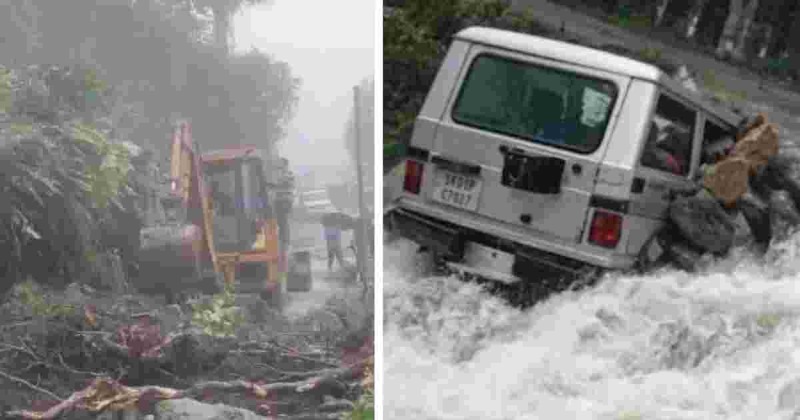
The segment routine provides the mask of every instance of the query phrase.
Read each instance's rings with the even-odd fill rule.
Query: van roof
[[[605,70],[656,82],[660,81],[663,72],[653,65],[599,50],[539,36],[485,27],[469,27],[456,34],[456,38],[478,43],[487,44],[534,55],[546,57],[590,67],[601,67]]]
[[[666,87],[714,115],[732,124],[737,124],[739,118],[729,111],[713,104],[698,95],[694,95],[685,88],[678,82],[654,65],[597,49],[543,37],[493,28],[474,26],[462,30],[455,35],[456,39],[498,47],[510,50],[576,64],[587,67],[599,69],[653,82]]]

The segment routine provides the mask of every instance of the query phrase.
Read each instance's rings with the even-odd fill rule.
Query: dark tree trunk
[[[709,0],[695,0],[692,4],[688,14],[687,21],[686,29],[684,34],[685,38],[689,39],[693,39],[697,31],[700,20],[704,13]]]
[[[800,43],[798,43],[798,39],[800,39],[800,6],[795,1],[795,6],[794,13],[790,19],[786,19],[790,22],[788,28],[788,36],[784,37],[786,44],[786,49],[789,55],[789,66],[792,75],[796,75],[800,69]]]
[[[214,31],[215,45],[226,53],[229,51],[228,38],[230,27],[230,17],[228,5],[223,1],[215,4],[212,8],[214,19]]]

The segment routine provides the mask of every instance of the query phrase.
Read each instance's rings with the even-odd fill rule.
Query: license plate
[[[482,189],[482,180],[476,177],[468,176],[441,170],[437,172],[437,178],[433,192],[432,199],[438,202],[452,206],[472,211],[477,210],[479,196]]]

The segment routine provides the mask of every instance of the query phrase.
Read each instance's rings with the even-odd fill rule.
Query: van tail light
[[[424,168],[424,163],[409,159],[406,162],[405,174],[403,187],[405,191],[415,194],[419,194]]]
[[[621,236],[622,225],[623,217],[617,213],[612,213],[597,209],[594,214],[589,235],[589,242],[602,247],[609,248],[615,248],[617,245]]]

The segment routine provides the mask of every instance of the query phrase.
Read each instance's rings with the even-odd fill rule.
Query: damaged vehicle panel
[[[600,269],[628,269],[638,266],[643,253],[653,252],[654,235],[665,225],[673,197],[697,191],[700,166],[723,140],[734,135],[738,117],[699,98],[655,66],[594,49],[534,36],[474,26],[457,33],[417,119],[405,161],[391,180],[399,191],[386,207],[387,225],[396,233],[414,240],[452,270],[472,276],[509,283],[551,272],[569,277]]]

